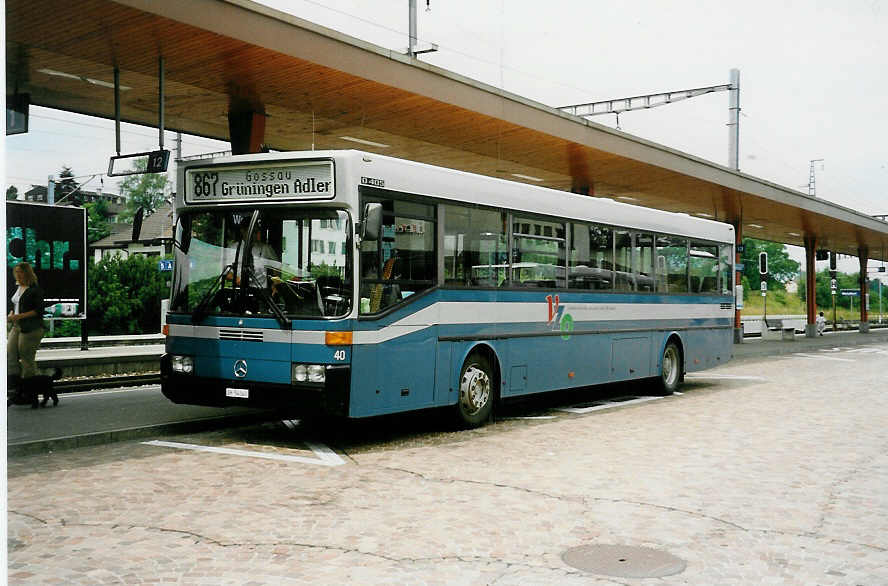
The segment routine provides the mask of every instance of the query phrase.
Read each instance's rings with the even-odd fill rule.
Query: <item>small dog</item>
[[[39,406],[45,407],[51,398],[55,407],[59,402],[58,396],[54,389],[54,381],[59,379],[62,375],[62,370],[55,366],[51,375],[37,375],[26,378],[21,378],[15,375],[8,378],[8,390],[7,407],[14,404],[19,405],[31,404],[31,408],[35,409]],[[43,395],[43,401],[39,403],[39,395]],[[10,392],[13,387],[14,391]]]

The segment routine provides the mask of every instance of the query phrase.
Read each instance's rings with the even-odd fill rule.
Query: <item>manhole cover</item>
[[[587,572],[625,578],[653,578],[669,576],[683,572],[687,565],[685,561],[666,552],[650,548],[618,545],[586,545],[569,549],[562,556],[563,561],[568,565]]]

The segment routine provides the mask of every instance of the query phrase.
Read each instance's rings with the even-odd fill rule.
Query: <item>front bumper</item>
[[[350,367],[346,365],[330,366],[326,372],[326,382],[322,384],[279,384],[237,379],[221,379],[200,377],[172,372],[169,355],[164,355],[161,360],[161,388],[164,395],[174,403],[219,407],[242,406],[291,410],[299,413],[348,416],[350,389]],[[228,388],[246,390],[247,397],[228,397],[225,392]]]

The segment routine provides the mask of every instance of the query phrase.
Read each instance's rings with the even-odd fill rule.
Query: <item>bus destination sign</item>
[[[199,167],[187,169],[185,203],[266,200],[333,199],[334,193],[333,162],[284,162],[280,164],[259,166],[253,165]]]

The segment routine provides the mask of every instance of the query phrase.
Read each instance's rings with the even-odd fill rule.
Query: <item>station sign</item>
[[[114,156],[110,157],[108,171],[107,175],[111,177],[117,177],[144,174],[163,173],[167,172],[170,156],[170,150],[160,149],[162,150],[151,151]]]
[[[308,199],[332,199],[335,193],[333,161],[264,161],[256,164],[246,165],[217,165],[187,168],[185,172],[185,203],[190,204],[228,202],[285,201]]]
[[[850,297],[859,297],[861,292],[857,289],[842,289],[841,291],[841,295],[843,296]]]
[[[173,270],[174,261],[171,259],[166,259],[158,261],[158,272],[169,272]]]

